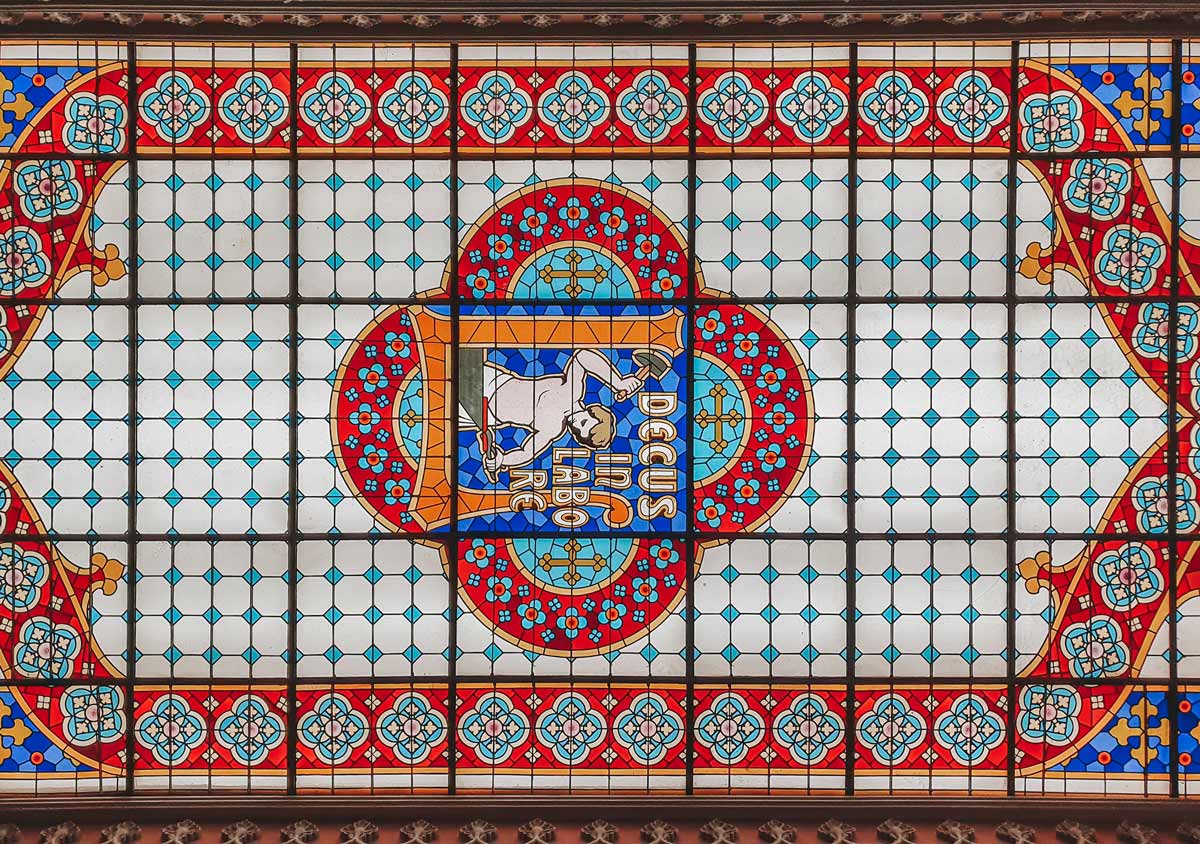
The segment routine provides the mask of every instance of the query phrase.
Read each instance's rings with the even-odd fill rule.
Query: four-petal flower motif
[[[1067,152],[1075,149],[1082,143],[1084,132],[1081,118],[1082,108],[1080,101],[1073,93],[1062,91],[1051,94],[1036,93],[1029,96],[1022,102],[1020,111],[1023,145],[1027,152]]]
[[[1166,302],[1150,302],[1140,307],[1133,338],[1135,351],[1143,357],[1167,361],[1171,355],[1170,342],[1172,330],[1170,322],[1171,306]],[[1175,306],[1177,329],[1175,333],[1174,356],[1177,361],[1184,361],[1196,354],[1200,332],[1200,309],[1189,303],[1181,303]]]
[[[42,588],[47,581],[49,572],[49,564],[43,555],[35,551],[12,544],[0,545],[0,606],[11,612],[29,611],[41,601]]]
[[[937,116],[951,127],[957,136],[966,143],[978,143],[986,139],[993,128],[1003,123],[1008,115],[1008,100],[1004,93],[997,88],[984,73],[977,71],[967,71],[956,78],[953,84],[940,95],[937,101]]]
[[[484,764],[498,765],[506,762],[516,747],[525,741],[529,733],[530,726],[527,717],[515,707],[508,696],[499,692],[492,692],[482,696],[471,709],[464,714],[459,725],[459,735],[462,741],[470,747]]]
[[[242,75],[220,99],[218,106],[218,113],[223,122],[230,126],[241,140],[249,144],[259,144],[269,139],[277,127],[285,121],[288,115],[288,104],[283,92],[278,89],[263,72],[251,71]]]
[[[408,692],[399,696],[378,720],[376,727],[380,740],[395,753],[398,759],[405,765],[416,765],[425,761],[436,746],[443,741],[447,733],[447,725],[445,717],[433,707],[425,696],[417,692]]]
[[[712,529],[716,529],[720,526],[722,518],[728,510],[727,505],[723,502],[710,497],[705,497],[699,504],[696,510],[696,518]]]
[[[477,299],[487,297],[496,291],[496,282],[488,268],[481,268],[476,272],[469,274],[466,279],[466,285],[470,289],[472,297]]]
[[[638,140],[648,144],[658,143],[666,138],[673,127],[684,119],[686,108],[683,94],[673,86],[665,74],[657,70],[645,70],[637,75],[630,86],[617,99],[616,116],[628,126]]]
[[[1018,713],[1017,730],[1028,741],[1058,746],[1065,746],[1073,741],[1078,731],[1081,700],[1079,692],[1070,686],[1033,684],[1025,687],[1021,692]]]
[[[1064,184],[1062,192],[1063,199],[1071,209],[1094,220],[1113,220],[1124,210],[1125,198],[1132,185],[1132,166],[1123,160],[1108,158],[1082,158],[1071,163],[1071,174]]]
[[[125,142],[126,108],[120,99],[110,94],[97,95],[91,92],[82,91],[72,95],[64,110],[63,141],[69,152],[84,154],[111,154],[121,151]]]
[[[928,117],[929,103],[925,93],[913,86],[908,76],[900,71],[888,71],[880,75],[863,95],[859,106],[862,119],[876,130],[882,140],[888,143],[900,143],[907,139],[915,127]]]
[[[552,126],[563,143],[574,144],[585,142],[590,136],[595,128],[605,122],[609,112],[609,103],[604,94],[593,85],[587,74],[579,71],[572,71],[562,75],[539,99],[539,116]]]
[[[413,70],[401,74],[390,88],[379,100],[378,108],[381,120],[395,130],[400,140],[407,144],[418,144],[428,139],[436,128],[449,117],[449,100],[445,93],[433,84],[425,73]]]
[[[82,189],[76,177],[75,165],[72,161],[51,159],[23,163],[14,171],[13,184],[22,212],[31,220],[37,222],[47,222],[58,216],[71,214],[81,207],[83,196]]]
[[[1095,679],[1122,674],[1129,666],[1129,653],[1120,625],[1110,616],[1098,615],[1086,621],[1069,626],[1061,636],[1061,648],[1070,661],[1071,676],[1087,679]]]
[[[681,276],[663,268],[658,270],[654,280],[651,285],[652,291],[665,299],[672,299],[676,294],[676,292],[682,288],[684,281]]]
[[[63,728],[68,738],[77,745],[94,744],[98,742],[111,742],[123,735],[125,730],[124,691],[114,686],[81,686],[67,689],[59,701],[60,709],[63,715]]]
[[[825,74],[813,70],[800,74],[779,96],[776,103],[776,111],[780,120],[793,129],[800,141],[809,144],[819,143],[827,138],[834,127],[846,119],[848,111],[848,101],[846,95],[832,84]]]
[[[59,679],[71,676],[75,658],[80,654],[81,642],[79,634],[69,625],[55,623],[45,617],[39,616],[30,619],[21,627],[13,657],[14,665],[18,672],[28,677],[40,679]]]
[[[889,694],[879,698],[868,712],[858,721],[858,737],[860,742],[871,751],[877,762],[889,766],[903,764],[913,750],[924,740],[926,724],[922,717],[912,709],[904,696]]]
[[[409,478],[390,478],[385,481],[384,488],[385,492],[384,497],[385,501],[389,504],[410,504],[412,495],[412,484]]]
[[[737,143],[746,139],[754,127],[762,123],[768,115],[768,106],[765,96],[756,89],[750,79],[743,72],[731,71],[722,75],[708,88],[698,95],[697,112],[700,118],[714,130],[720,140],[730,143]]]
[[[472,539],[470,550],[469,548],[465,555],[465,559],[469,562],[473,562],[479,569],[484,570],[490,569],[494,565],[497,551],[495,543],[484,539]]]
[[[964,766],[974,766],[984,761],[992,751],[1002,743],[1005,735],[1004,723],[983,698],[974,694],[965,694],[954,700],[947,711],[937,718],[934,727],[934,738],[944,747],[949,750],[955,761]]]
[[[549,217],[546,213],[533,206],[528,206],[523,209],[519,229],[523,232],[537,238],[543,237]]]
[[[477,130],[484,141],[496,144],[504,143],[511,139],[518,128],[528,122],[533,113],[533,104],[529,94],[519,87],[511,76],[503,71],[495,70],[484,74],[473,88],[467,91],[462,101],[461,110],[462,119]]]
[[[1187,469],[1195,475],[1200,476],[1200,425],[1193,425],[1190,437],[1189,455],[1186,462]],[[1194,386],[1192,392],[1193,401],[1200,405],[1200,360],[1192,367],[1192,382]]]
[[[556,625],[558,629],[562,630],[564,634],[569,640],[574,639],[584,630],[588,627],[588,621],[586,616],[582,615],[576,607],[569,607],[556,619]]]
[[[662,539],[649,547],[649,557],[659,569],[665,569],[677,562],[680,558],[680,551],[671,539]]]
[[[666,702],[661,696],[653,692],[645,692],[637,696],[627,709],[617,717],[614,726],[614,736],[619,744],[629,750],[637,765],[654,765],[662,761],[669,750],[679,744],[685,733],[683,719]]]
[[[535,629],[546,622],[546,615],[543,608],[543,602],[539,599],[533,599],[526,602],[518,604],[516,609],[517,615],[521,620],[522,627],[529,630]]]
[[[184,697],[173,693],[156,698],[147,710],[138,719],[133,730],[137,742],[148,749],[159,764],[168,767],[181,765],[206,741],[207,729],[203,718],[193,709]]]
[[[584,696],[576,692],[567,692],[556,698],[548,709],[540,715],[536,723],[535,735],[539,743],[551,750],[555,758],[564,765],[577,765],[585,761],[595,748],[603,743],[607,735],[607,725],[602,715],[593,707]]]
[[[256,695],[245,695],[236,700],[228,712],[217,719],[214,734],[218,743],[231,751],[234,759],[240,765],[251,766],[259,764],[266,759],[270,751],[282,743],[285,732],[283,720],[264,699]]]
[[[143,120],[152,126],[161,139],[170,144],[182,143],[189,139],[197,127],[209,117],[210,104],[207,96],[195,87],[190,76],[184,73],[172,71],[162,75],[155,84],[142,94],[139,104],[139,111]]]
[[[696,740],[711,751],[715,759],[721,764],[730,765],[741,762],[765,737],[765,727],[762,717],[747,705],[741,695],[729,691],[718,696],[707,709],[698,716],[695,727]]]
[[[776,742],[787,749],[794,760],[804,766],[817,765],[825,759],[831,749],[841,741],[844,735],[844,725],[841,718],[829,709],[824,699],[817,695],[809,694],[797,696],[788,707],[776,717],[771,729]]]
[[[1163,592],[1165,579],[1158,565],[1158,557],[1147,544],[1139,542],[1129,542],[1115,549],[1109,550],[1097,556],[1093,565],[1095,577],[1101,588],[1101,594],[1105,604],[1114,610],[1124,612],[1155,599]]]
[[[321,698],[309,713],[299,720],[298,737],[301,743],[313,750],[320,761],[329,765],[342,764],[349,759],[354,749],[364,743],[368,737],[369,728],[366,720],[343,694],[331,693]]]
[[[40,235],[31,228],[15,226],[0,236],[0,295],[11,296],[29,288],[37,287],[46,282],[50,275],[50,265],[49,260],[43,249]]]
[[[1159,269],[1166,259],[1167,251],[1165,244],[1158,236],[1148,232],[1143,232],[1130,225],[1118,225],[1107,232],[1095,261],[1095,269],[1099,276],[1110,284],[1119,286],[1129,293],[1138,294],[1146,292],[1156,283]]]
[[[348,74],[338,71],[332,71],[322,76],[310,90],[301,97],[298,113],[317,133],[324,142],[331,144],[343,143],[350,139],[356,128],[366,121],[370,114],[371,107],[366,95],[360,90]]]
[[[721,312],[716,309],[711,309],[706,312],[697,316],[696,324],[702,338],[707,341],[712,340],[721,335],[725,332],[726,326],[722,318]]]
[[[1175,496],[1173,512],[1169,487],[1170,481],[1169,475],[1145,477],[1135,485],[1131,493],[1132,502],[1136,513],[1139,528],[1148,533],[1160,534],[1169,531],[1173,518],[1177,530],[1182,532],[1191,531],[1198,523],[1195,480],[1185,475],[1175,475]]]

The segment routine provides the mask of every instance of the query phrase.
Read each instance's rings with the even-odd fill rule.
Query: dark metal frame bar
[[[128,248],[127,269],[129,286],[126,305],[128,313],[129,372],[128,414],[129,440],[127,459],[129,464],[128,485],[126,586],[128,591],[125,696],[125,722],[127,726],[125,747],[126,769],[124,788],[127,794],[134,794],[137,749],[134,737],[137,679],[137,592],[138,584],[137,481],[138,359],[138,321],[137,292],[139,241],[137,180],[139,168],[136,122],[132,116],[136,115],[137,45],[131,41],[126,45],[128,66],[127,107],[131,116],[128,146],[127,176],[129,185],[128,208]]]
[[[908,542],[945,540],[1004,541],[1011,535],[1005,531],[978,532],[949,531],[930,533],[908,532],[857,532],[852,536],[845,532],[780,532],[769,534],[749,534],[724,531],[696,533],[701,540],[765,539],[818,541],[823,540],[847,541],[852,538],[862,541],[881,541]],[[179,534],[139,533],[137,539],[145,542],[188,543],[213,543],[221,541],[262,542],[287,542],[289,534],[285,533],[248,534],[240,533],[208,534],[186,533]],[[1163,535],[1127,531],[1098,534],[1073,532],[1055,533],[1016,531],[1013,535],[1019,540],[1044,540],[1048,542],[1079,541],[1129,540],[1165,542]],[[443,543],[449,538],[447,534],[434,533],[402,535],[353,532],[334,534],[299,532],[299,541],[320,541],[367,540],[377,542],[420,540]],[[128,533],[102,533],[90,534],[68,533],[29,534],[21,533],[0,533],[0,541],[40,540],[59,542],[119,542],[128,539]],[[499,538],[530,537],[528,532],[498,532],[487,534]],[[651,538],[661,535],[643,531],[621,532],[622,537]]]
[[[1013,297],[992,294],[968,295],[905,295],[887,296],[860,294],[852,297],[856,305],[951,304],[1064,304],[1130,304],[1149,301],[1171,302],[1171,296],[1134,298],[1116,295],[1049,295],[1042,297],[1020,294]],[[445,300],[410,297],[327,297],[299,296],[295,300],[285,296],[239,296],[235,297],[140,297],[137,304],[142,306],[289,305],[294,301],[301,305],[366,305],[373,306],[435,304],[449,304]],[[852,296],[813,295],[809,296],[740,297],[721,301],[726,303],[788,305],[847,305]],[[21,303],[29,305],[85,305],[99,307],[125,307],[124,301],[103,301],[93,297],[23,298]],[[599,299],[588,300],[591,305],[661,305],[661,300],[633,298],[625,300]],[[513,306],[545,304],[545,300],[515,298],[504,300],[506,306]],[[1200,302],[1200,294],[1182,294],[1177,298],[1183,302]],[[1101,156],[1087,155],[1079,158],[1105,158]]]
[[[1172,515],[1167,531],[1168,589],[1168,644],[1170,655],[1168,662],[1168,711],[1170,726],[1169,751],[1170,797],[1180,797],[1181,783],[1179,758],[1180,702],[1178,631],[1178,583],[1179,539],[1177,511],[1179,464],[1178,408],[1179,364],[1175,351],[1179,337],[1179,309],[1182,284],[1181,273],[1181,221],[1183,210],[1180,203],[1182,170],[1181,148],[1182,116],[1182,41],[1176,38],[1172,43],[1171,79],[1172,159],[1170,248],[1171,298],[1168,319],[1168,349],[1167,390],[1169,398],[1167,435],[1168,493],[1169,508]]]
[[[859,541],[857,533],[856,459],[857,431],[857,310],[861,300],[858,290],[857,256],[858,210],[858,159],[860,82],[857,43],[851,43],[849,59],[849,140],[847,213],[848,221],[847,244],[847,349],[846,353],[847,397],[846,534],[846,665],[847,673],[845,702],[846,748],[845,794],[854,796],[856,787],[855,764],[857,757],[857,712],[855,704],[857,689],[857,548]]]
[[[1006,296],[1007,300],[1006,373],[1006,501],[1006,666],[1009,704],[1006,714],[1007,736],[1015,735],[1017,723],[1016,686],[1017,669],[1016,640],[1017,552],[1016,548],[1017,514],[1015,489],[1017,481],[1016,373],[1017,323],[1015,298],[1017,282],[1017,240],[1016,235],[1017,197],[1016,182],[1019,170],[1018,152],[1018,122],[1020,43],[1014,40],[1011,45],[1010,78],[1009,153],[1007,165],[1006,230]],[[1006,751],[1006,792],[1011,798],[1016,792],[1016,763],[1014,742],[1008,741]]]
[[[296,152],[299,132],[298,109],[293,106],[288,110],[289,152],[288,202],[289,206],[289,294],[288,309],[289,331],[288,435],[289,473],[287,546],[288,550],[287,577],[288,604],[287,703],[287,790],[291,795],[297,792],[297,765],[298,705],[297,698],[298,668],[300,657],[298,652],[299,506],[299,440],[298,399],[300,330],[299,325],[299,167]],[[289,79],[292,96],[299,90],[298,46],[294,43],[289,46]]]
[[[695,596],[696,568],[695,486],[689,464],[686,476],[686,539],[685,643],[686,652],[685,665],[686,687],[685,710],[686,746],[685,794],[693,794],[695,789],[695,736],[696,716],[695,695],[697,654],[695,635],[696,611]],[[696,44],[688,44],[687,132],[689,151],[687,171],[687,287],[686,310],[688,327],[695,325],[699,276],[696,269],[697,199],[697,162],[695,156],[698,134],[697,103],[698,69]],[[688,422],[686,431],[687,453],[689,462],[694,452],[694,426]],[[686,387],[689,412],[694,405],[694,378],[688,377]],[[693,355],[694,336],[688,336],[684,354]],[[685,422],[691,417],[685,414]]]

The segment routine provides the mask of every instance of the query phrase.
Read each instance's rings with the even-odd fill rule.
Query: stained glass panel
[[[171,790],[475,792],[1194,794],[1200,642],[1191,536],[1200,526],[1195,408],[1200,339],[1194,43],[1143,41],[919,44],[277,44],[14,42],[0,44],[0,590],[0,773],[11,790],[121,793]]]

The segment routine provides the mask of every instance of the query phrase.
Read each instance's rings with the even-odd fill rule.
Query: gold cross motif
[[[577,298],[584,290],[579,280],[583,279],[598,282],[606,277],[606,273],[598,267],[588,270],[579,270],[584,257],[574,249],[572,249],[562,257],[569,269],[565,270],[552,269],[548,264],[539,270],[539,278],[544,282],[552,285],[555,280],[568,279],[567,284],[564,289],[568,296],[573,299]]]
[[[707,394],[714,400],[715,413],[711,413],[706,409],[701,410],[695,417],[696,424],[703,430],[710,425],[714,425],[713,438],[711,446],[715,452],[724,453],[730,443],[726,438],[725,424],[729,423],[732,427],[740,424],[744,417],[735,409],[724,410],[724,400],[729,394],[725,387],[719,384],[713,386]]]
[[[22,121],[33,109],[33,105],[24,94],[19,92],[14,95],[6,102],[5,100],[14,88],[13,82],[4,76],[0,75],[0,133],[7,134],[12,131],[15,122]]]
[[[1173,96],[1171,91],[1163,89],[1160,80],[1147,68],[1133,83],[1133,91],[1125,90],[1112,104],[1125,118],[1133,118],[1136,111],[1141,111],[1141,116],[1134,121],[1134,127],[1144,138],[1148,138],[1160,127],[1160,121],[1151,118],[1151,110],[1157,110],[1163,115],[1169,115],[1172,109]],[[1134,92],[1140,93],[1140,98],[1134,96]]]
[[[1131,714],[1140,721],[1141,727],[1132,726],[1130,718],[1120,718],[1117,724],[1109,729],[1110,734],[1123,746],[1131,746],[1130,755],[1147,766],[1157,753],[1157,749],[1149,746],[1151,737],[1157,737],[1161,746],[1167,746],[1170,735],[1170,724],[1168,718],[1160,718],[1157,726],[1150,726],[1151,719],[1159,713],[1157,707],[1147,701],[1143,700],[1131,707]],[[1138,740],[1136,747],[1131,745],[1134,738]]]
[[[579,564],[579,554],[582,550],[582,544],[577,540],[572,538],[565,543],[566,558],[555,558],[552,553],[543,554],[539,559],[539,563],[546,569],[562,566],[567,567],[567,572],[563,579],[570,587],[575,585],[582,579],[577,569]],[[605,564],[605,557],[597,552],[590,560],[592,571],[600,572]],[[584,560],[585,566],[588,561]]]

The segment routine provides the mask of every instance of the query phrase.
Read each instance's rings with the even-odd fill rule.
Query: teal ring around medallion
[[[586,243],[578,242],[550,247],[530,260],[518,271],[509,293],[516,299],[550,298],[555,299],[569,298],[574,300],[634,298],[637,292],[628,276],[627,268],[618,260]]]
[[[739,380],[722,364],[707,357],[697,355],[692,362],[693,393],[694,411],[692,415],[693,431],[693,481],[698,484],[717,474],[733,460],[742,455],[741,443],[749,421],[746,403]]]
[[[514,560],[526,571],[531,579],[553,590],[584,590],[600,588],[623,571],[630,559],[635,543],[632,538],[610,537],[585,538],[581,536],[557,538],[514,538],[509,541]]]
[[[424,432],[424,412],[423,379],[420,368],[416,368],[401,391],[395,410],[396,428],[399,440],[408,456],[415,461],[419,461],[422,453],[422,440]]]

